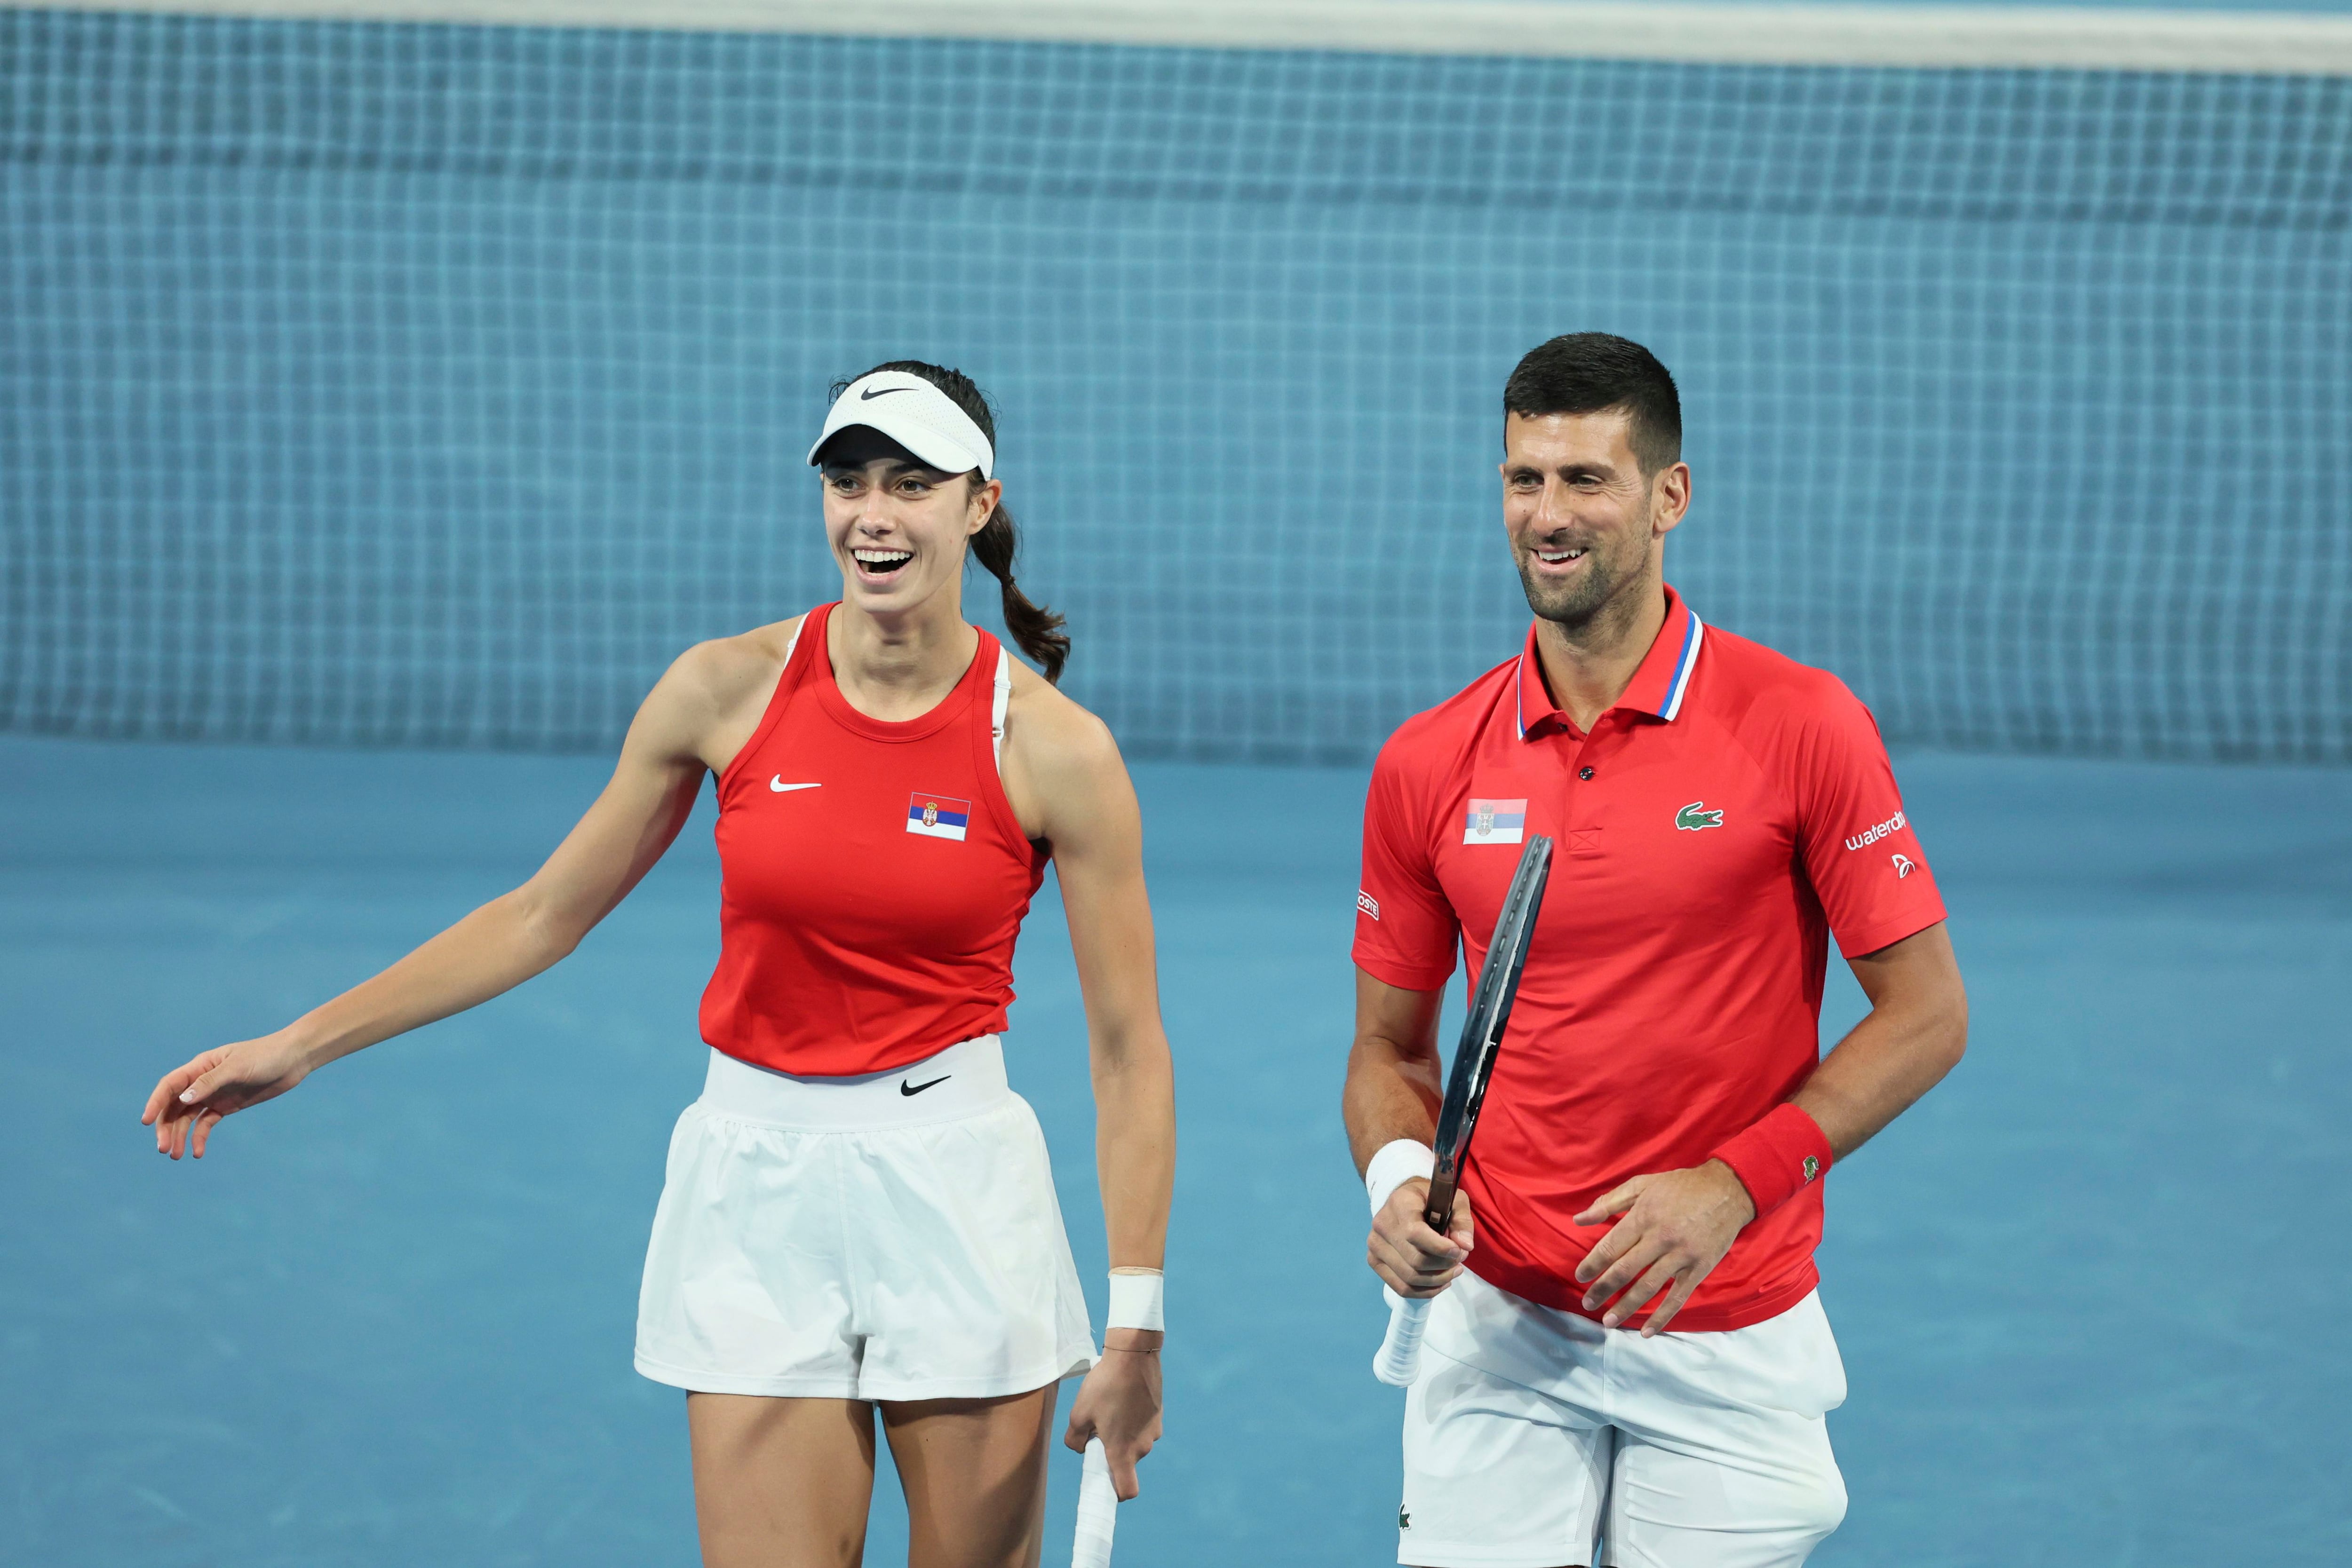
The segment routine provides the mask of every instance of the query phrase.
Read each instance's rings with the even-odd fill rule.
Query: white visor
[[[832,407],[807,459],[813,466],[826,442],[844,429],[863,425],[890,438],[925,464],[950,475],[977,470],[983,480],[992,478],[993,447],[979,427],[953,401],[927,380],[909,372],[883,371],[871,373],[849,384]]]

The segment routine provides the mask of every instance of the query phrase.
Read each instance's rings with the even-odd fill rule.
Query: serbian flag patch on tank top
[[[965,840],[971,807],[970,800],[918,792],[910,796],[906,831],[911,833],[961,841]]]

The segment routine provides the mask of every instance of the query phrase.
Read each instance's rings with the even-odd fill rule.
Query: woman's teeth
[[[860,549],[852,550],[854,559],[869,572],[882,574],[893,572],[911,559],[911,552],[902,551]]]

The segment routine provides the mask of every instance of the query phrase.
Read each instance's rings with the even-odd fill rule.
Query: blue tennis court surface
[[[570,962],[501,1001],[327,1070],[290,1098],[232,1121],[202,1166],[167,1166],[134,1118],[155,1075],[199,1048],[271,1029],[527,873],[602,782],[597,759],[115,746],[0,737],[0,1022],[15,1112],[1,1150],[0,1559],[48,1565],[692,1563],[695,1553],[680,1396],[629,1369],[635,1289],[669,1124],[699,1086],[692,1006],[716,947],[708,803],[677,852]],[[1972,1053],[1954,1079],[1835,1177],[1824,1294],[1845,1348],[1853,1395],[1832,1426],[1854,1505],[1822,1564],[2336,1564],[2352,1558],[2343,1435],[2352,1370],[2339,1322],[2352,1277],[2352,1071],[2340,1002],[2352,974],[2352,775],[1914,755],[1897,762],[1945,887],[1976,1010]],[[1381,1310],[1360,1260],[1363,1208],[1338,1130],[1359,772],[1153,764],[1139,768],[1184,1140],[1170,1266],[1169,1436],[1118,1530],[1122,1568],[1207,1562],[1356,1564],[1392,1558],[1398,1396],[1368,1376]],[[1013,1070],[1052,1138],[1083,1275],[1101,1278],[1080,1009],[1050,887],[1022,948]],[[1066,1560],[1077,1461],[1063,1458],[1045,1561]],[[904,1534],[885,1495],[867,1560],[901,1560]],[[1832,1027],[1861,1008],[1838,973]]]

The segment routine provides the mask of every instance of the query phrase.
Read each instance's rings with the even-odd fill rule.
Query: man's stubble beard
[[[1646,560],[1646,549],[1622,560],[1607,556],[1597,544],[1588,548],[1585,577],[1563,590],[1546,589],[1538,583],[1526,552],[1515,549],[1515,561],[1529,607],[1536,616],[1557,624],[1573,638],[1581,639],[1615,601],[1629,581],[1638,578]],[[1648,539],[1647,506],[1630,538],[1636,540]]]

